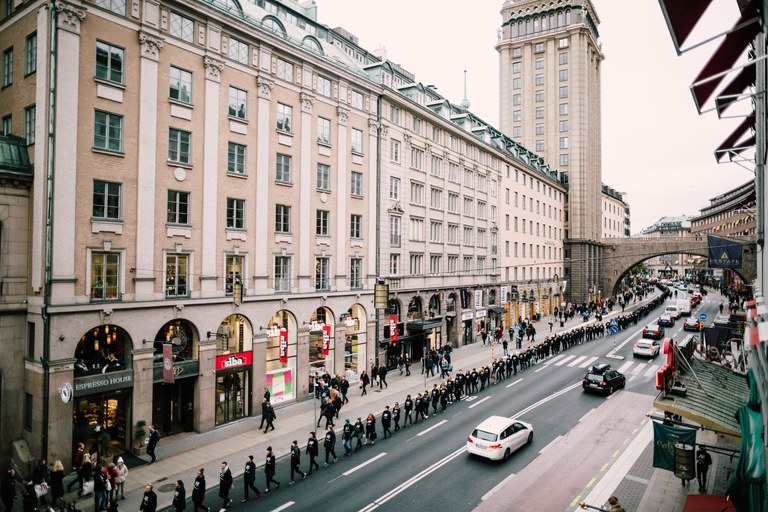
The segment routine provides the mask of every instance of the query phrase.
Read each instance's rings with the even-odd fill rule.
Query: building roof
[[[33,166],[30,162],[26,143],[24,139],[16,136],[0,136],[0,175],[6,176],[11,175],[16,175],[33,176]]]

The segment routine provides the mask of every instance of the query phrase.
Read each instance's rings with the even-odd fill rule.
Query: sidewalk
[[[323,430],[316,428],[316,419],[320,414],[318,400],[307,400],[289,404],[276,410],[275,430],[265,434],[257,428],[261,416],[251,417],[215,428],[209,432],[180,434],[161,439],[156,450],[157,462],[152,465],[143,465],[130,469],[125,486],[125,501],[120,502],[121,507],[139,507],[146,483],[153,482],[158,496],[158,510],[170,507],[173,496],[174,484],[177,479],[185,480],[189,498],[196,471],[205,467],[208,489],[218,487],[218,469],[222,461],[228,462],[236,481],[242,474],[246,457],[251,454],[260,468],[268,446],[272,446],[278,460],[288,454],[291,443],[295,438],[303,447],[310,431],[317,431],[320,439]],[[389,386],[380,391],[372,385],[367,396],[361,397],[357,388],[351,388],[349,393],[350,403],[344,406],[336,423],[337,433],[346,418],[364,417],[371,412],[378,415],[385,405],[391,405],[396,401],[402,402],[407,394],[415,394],[441,382],[438,371],[434,377],[425,378],[420,372],[420,365],[414,364],[411,376],[400,376],[396,370],[389,373]],[[454,349],[452,355],[453,369],[469,369],[490,363],[492,350],[480,342]],[[64,496],[66,502],[76,501],[77,509],[86,512],[94,511],[94,495],[78,498],[75,486],[73,491]],[[549,335],[548,322],[551,317],[546,317],[537,323],[537,342],[523,341],[523,350],[539,342]],[[577,316],[561,328],[559,322],[555,323],[551,333],[564,332],[586,324]],[[603,323],[608,319],[622,314],[621,309],[616,307],[603,317]],[[501,344],[496,344],[493,351],[496,358],[503,355]],[[638,302],[625,309],[625,314],[642,303]],[[72,478],[71,474],[65,481],[65,486]],[[514,343],[510,343],[510,351],[514,350]],[[593,317],[587,323],[595,322]]]

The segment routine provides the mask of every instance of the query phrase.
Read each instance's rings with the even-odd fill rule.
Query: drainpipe
[[[376,167],[376,225],[375,248],[375,263],[376,283],[378,283],[381,274],[380,270],[381,248],[380,236],[381,230],[381,131],[381,124],[382,118],[381,114],[382,104],[382,93],[377,96],[377,145],[376,156],[377,160]],[[375,338],[375,360],[377,365],[380,364],[379,359],[379,355],[380,317],[380,310],[375,309],[375,298],[374,296],[375,326],[376,331]]]
[[[47,143],[46,174],[46,207],[45,232],[44,281],[43,302],[41,308],[41,317],[43,325],[43,354],[41,358],[43,369],[43,412],[41,438],[42,444],[42,456],[48,460],[49,431],[49,412],[50,402],[49,397],[50,375],[50,321],[48,313],[48,308],[50,304],[51,280],[53,204],[53,177],[55,130],[56,69],[57,47],[57,12],[54,0],[49,3],[50,25],[49,76],[48,94],[49,98]]]

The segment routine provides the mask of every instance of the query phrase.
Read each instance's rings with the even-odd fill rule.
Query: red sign
[[[389,317],[389,337],[390,341],[398,341],[398,335],[397,316],[393,315]]]
[[[325,356],[329,355],[329,351],[331,342],[331,325],[323,325],[322,328],[322,354]]]
[[[173,359],[173,347],[171,343],[163,343],[163,382],[169,384],[174,384]]]
[[[215,365],[216,371],[229,369],[244,366],[248,366],[252,365],[252,352],[243,352],[239,353],[217,356],[216,358]]]
[[[281,363],[288,363],[288,333],[287,329],[281,329],[279,335],[279,359]]]

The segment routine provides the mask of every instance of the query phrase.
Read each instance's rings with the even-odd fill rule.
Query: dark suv
[[[599,364],[592,367],[585,376],[583,380],[582,385],[584,391],[591,391],[600,393],[604,393],[608,395],[612,394],[615,389],[624,388],[626,381],[625,376],[616,370],[612,369],[609,364]]]

